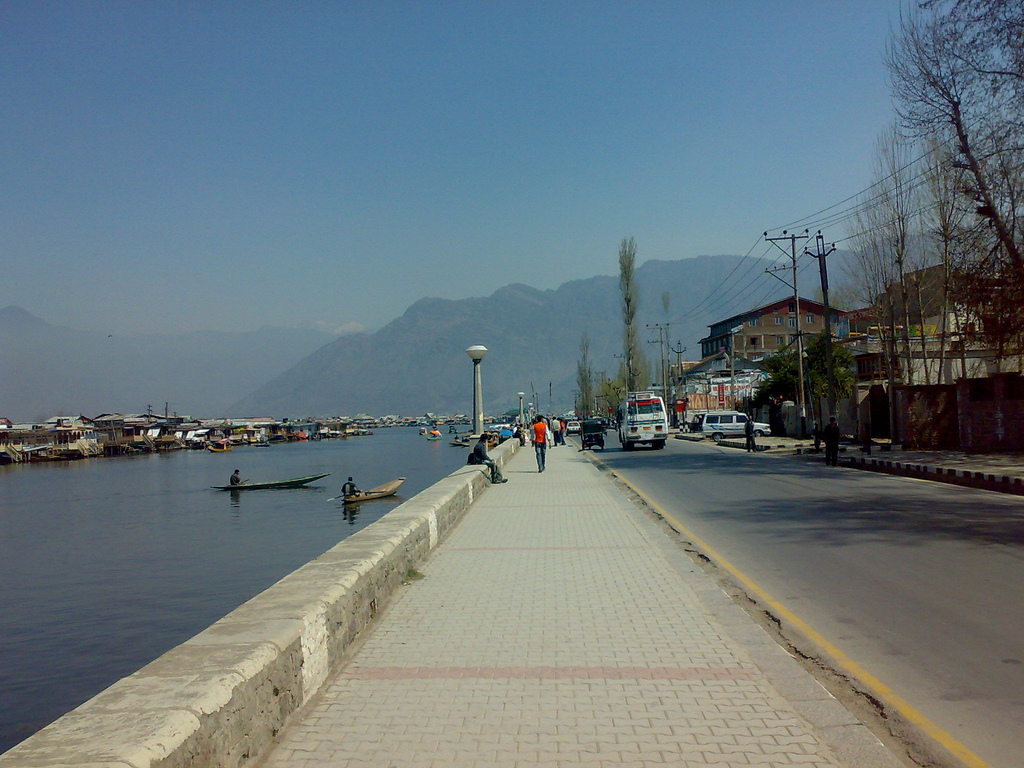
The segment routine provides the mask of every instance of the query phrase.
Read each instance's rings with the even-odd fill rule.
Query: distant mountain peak
[[[26,310],[19,306],[14,305],[10,305],[0,309],[0,328],[18,329],[47,327],[49,324],[43,320],[33,315]]]

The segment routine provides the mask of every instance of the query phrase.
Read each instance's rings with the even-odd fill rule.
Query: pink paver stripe
[[[520,546],[516,547],[500,546],[476,547],[465,547],[449,546],[446,551],[457,552],[472,552],[476,551],[485,552],[508,551],[512,552],[517,551],[580,551],[603,550],[640,550],[645,548],[640,546],[625,546],[609,545],[607,546]]]
[[[364,667],[352,666],[343,671],[340,676],[344,678],[368,680],[399,679],[537,679],[541,680],[576,679],[665,680],[750,680],[754,678],[754,671],[740,668],[661,667],[569,666],[499,667],[468,666],[464,667]]]

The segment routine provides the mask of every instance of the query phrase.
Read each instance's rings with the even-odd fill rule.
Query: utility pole
[[[644,327],[650,330],[656,329],[659,333],[659,337],[658,341],[660,358],[662,395],[666,403],[668,399],[666,358],[665,351],[665,335],[664,331],[668,328],[666,325],[656,324],[649,324]]]
[[[829,416],[836,415],[837,395],[837,390],[833,356],[831,325],[831,312],[829,300],[829,290],[826,260],[827,256],[837,249],[834,243],[826,250],[824,238],[819,229],[815,239],[816,250],[815,254],[805,248],[805,254],[818,259],[821,286],[823,298],[824,310],[825,338]]]
[[[676,375],[673,379],[673,389],[675,396],[674,398],[673,423],[676,427],[681,426],[679,422],[679,409],[678,405],[681,394],[684,405],[683,413],[685,418],[688,402],[687,394],[685,390],[685,386],[682,387],[683,391],[679,392],[676,385],[682,385],[683,379],[681,365],[681,354],[686,351],[686,347],[681,345],[681,340],[677,340],[677,347],[672,347],[670,343],[668,346],[669,351],[675,353],[677,357],[677,362]]]
[[[790,243],[790,254],[792,267],[792,284],[794,295],[795,324],[798,358],[798,374],[800,426],[800,438],[807,436],[806,421],[806,403],[804,369],[804,356],[803,337],[800,327],[800,308],[797,275],[797,264],[796,243],[797,239],[809,240],[809,230],[804,230],[803,234],[789,234],[785,229],[780,237],[769,237],[767,232],[764,233],[765,241],[775,244],[783,253],[787,252],[777,243],[787,239]]]

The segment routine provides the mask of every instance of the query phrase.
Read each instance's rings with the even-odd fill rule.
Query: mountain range
[[[479,343],[489,349],[481,364],[485,411],[495,413],[518,407],[518,391],[544,410],[564,411],[572,406],[581,337],[588,336],[594,371],[615,375],[622,347],[623,327],[618,276],[598,276],[566,283],[553,290],[540,290],[519,283],[503,287],[489,297],[457,300],[422,299],[381,330],[342,337],[332,341],[235,404],[231,410],[241,413],[367,413],[374,414],[471,413],[472,404],[472,364],[464,349]],[[670,323],[669,342],[677,349],[685,345],[684,359],[700,359],[698,340],[709,332],[706,324],[750,308],[751,296],[738,290],[716,293],[734,268],[743,268],[741,274],[760,272],[771,262],[734,256],[702,257],[673,261],[647,261],[635,271],[640,295],[638,326]],[[656,343],[646,349],[651,362],[660,356]],[[647,331],[641,338],[657,340],[658,331]],[[780,284],[778,294],[785,295],[786,288]],[[662,297],[668,295],[667,312]]]
[[[581,337],[588,336],[594,372],[615,375],[623,337],[619,276],[594,276],[544,291],[524,284],[511,284],[486,297],[452,300],[424,297],[380,330],[335,337],[321,331],[265,327],[248,333],[198,332],[183,334],[108,336],[51,325],[18,307],[0,308],[0,415],[21,421],[71,413],[164,411],[201,416],[269,416],[277,418],[318,415],[470,413],[472,401],[472,363],[464,349],[480,343],[489,349],[481,365],[485,411],[495,413],[518,407],[518,391],[542,410],[565,410],[572,406]],[[704,256],[681,260],[646,262],[635,270],[640,295],[638,326],[669,324],[668,341],[687,359],[700,359],[698,340],[707,334],[708,324],[787,294],[784,284],[769,296],[745,289],[772,261],[734,256]],[[657,343],[646,347],[651,362],[659,358]],[[647,328],[641,337],[656,342],[658,331]]]

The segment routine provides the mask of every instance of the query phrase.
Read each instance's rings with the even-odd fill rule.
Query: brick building
[[[709,326],[709,335],[700,340],[703,359],[723,350],[731,351],[733,335],[735,338],[735,353],[756,362],[786,348],[795,341],[798,330],[806,336],[820,334],[824,329],[824,306],[818,302],[800,297],[800,315],[796,317],[796,302],[791,298],[779,300],[755,309],[727,318]],[[832,308],[833,334],[844,335],[838,326],[843,313]]]

